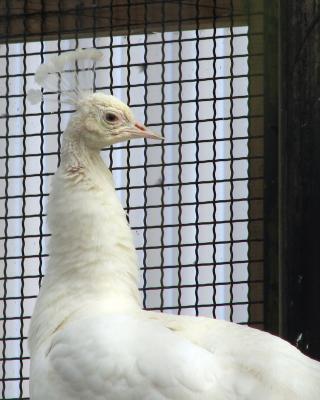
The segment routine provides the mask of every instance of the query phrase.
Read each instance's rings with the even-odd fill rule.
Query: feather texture
[[[61,164],[54,178],[49,201],[48,215],[51,232],[49,265],[31,321],[29,344],[31,356],[31,400],[254,400],[315,400],[320,398],[320,364],[305,356],[288,343],[274,336],[251,328],[213,319],[167,315],[141,310],[138,288],[138,264],[131,233],[125,214],[116,194],[111,174],[100,157],[99,150],[108,144],[146,134],[147,129],[134,121],[133,114],[127,106],[111,96],[96,94],[83,97],[76,112],[72,117],[64,135]],[[59,67],[62,63],[55,61]]]

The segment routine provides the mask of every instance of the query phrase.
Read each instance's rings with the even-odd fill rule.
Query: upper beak
[[[133,137],[138,138],[146,138],[162,140],[165,138],[159,134],[152,131],[148,128],[142,124],[138,122],[137,121],[134,125],[134,126],[131,131]]]

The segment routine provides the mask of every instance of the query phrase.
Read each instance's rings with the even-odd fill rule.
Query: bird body
[[[131,231],[124,211],[117,197],[111,174],[100,157],[100,149],[115,142],[136,137],[158,137],[145,127],[135,121],[130,109],[114,97],[96,93],[82,99],[64,134],[60,166],[54,178],[48,206],[48,218],[51,231],[49,264],[31,321],[29,344],[31,357],[30,391],[32,400],[255,400],[315,400],[320,398],[320,364],[310,359],[286,342],[270,334],[224,321],[200,317],[177,316],[141,310],[138,288],[138,264]]]

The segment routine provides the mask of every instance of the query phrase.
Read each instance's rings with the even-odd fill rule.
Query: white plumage
[[[49,264],[31,322],[29,344],[31,356],[31,400],[226,400],[316,400],[320,398],[320,365],[283,340],[257,330],[214,319],[169,315],[143,311],[139,303],[137,258],[130,229],[127,223],[125,213],[118,200],[111,175],[99,155],[100,149],[114,143],[136,137],[159,137],[134,120],[133,114],[127,106],[113,97],[98,93],[79,96],[78,101],[73,101],[77,108],[64,134],[60,166],[54,178],[49,202],[48,215],[51,232]],[[56,64],[63,69],[61,58]]]

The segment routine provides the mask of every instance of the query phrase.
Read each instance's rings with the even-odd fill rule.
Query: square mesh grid
[[[162,2],[156,2],[161,8],[160,20],[155,33],[147,17],[156,3],[121,2],[124,20],[117,19],[120,3],[112,0],[100,12],[109,12],[104,35],[97,30],[99,6],[73,10],[76,15],[93,15],[90,31],[77,26],[66,38],[61,29],[47,41],[45,2],[40,2],[40,35],[24,34],[24,41],[11,42],[13,18],[7,1],[7,30],[0,48],[0,173],[1,278],[2,338],[2,399],[28,398],[29,365],[27,343],[29,321],[47,261],[47,242],[50,235],[46,221],[46,206],[52,177],[58,165],[62,134],[72,110],[54,101],[32,107],[26,100],[26,92],[33,87],[33,75],[38,65],[54,54],[80,47],[95,47],[102,50],[104,59],[97,65],[95,81],[97,90],[109,91],[130,105],[137,118],[165,136],[165,143],[137,142],[117,145],[104,151],[103,156],[112,171],[120,199],[129,216],[131,226],[134,231],[141,270],[141,290],[144,308],[180,314],[203,315],[263,327],[263,238],[262,234],[263,224],[263,128],[263,78],[261,44],[263,35],[261,21],[262,9],[252,11],[249,7],[237,15],[232,1],[224,2],[228,7],[222,24],[211,18],[209,24],[203,25],[200,11],[201,1],[192,3],[192,16],[186,28],[182,2],[178,3],[174,19]],[[57,27],[62,27],[62,2],[58,2]],[[212,15],[218,12],[215,1],[206,6]],[[137,11],[132,6],[139,4],[140,29],[136,23]],[[28,24],[26,12],[23,21]]]

